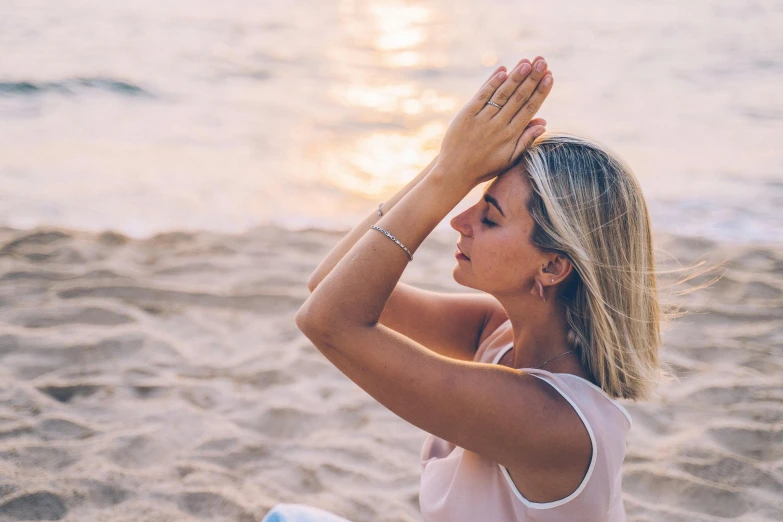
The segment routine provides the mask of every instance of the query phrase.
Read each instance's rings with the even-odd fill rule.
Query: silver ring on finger
[[[487,105],[492,105],[498,108],[502,109],[504,107],[492,101],[489,101],[484,105],[489,104]]]

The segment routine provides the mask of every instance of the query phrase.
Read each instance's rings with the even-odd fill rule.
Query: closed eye
[[[490,205],[488,202],[488,196],[485,196],[484,200],[485,200],[486,204],[487,202],[485,211],[481,220],[481,222],[489,228],[495,227],[499,225],[489,220],[488,217],[490,209]]]

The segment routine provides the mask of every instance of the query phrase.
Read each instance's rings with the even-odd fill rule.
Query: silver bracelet
[[[409,262],[412,261],[412,255],[408,249],[395,237],[387,231],[381,228],[374,225],[372,225],[369,227],[384,233],[388,237],[396,243],[406,252],[409,257]]]
[[[379,203],[377,211],[378,216],[381,217],[383,216],[383,214],[381,210],[381,207],[382,203]]]

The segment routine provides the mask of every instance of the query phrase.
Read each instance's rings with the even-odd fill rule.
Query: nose
[[[450,224],[455,230],[459,232],[464,236],[468,236],[471,234],[470,215],[470,208],[456,216],[450,220]]]

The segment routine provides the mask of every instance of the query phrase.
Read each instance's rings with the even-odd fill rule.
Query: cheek
[[[517,230],[507,230],[483,235],[474,242],[473,270],[488,278],[509,287],[519,284],[525,280],[525,273],[529,272],[535,261],[535,252],[532,246],[522,242],[525,237]]]
[[[491,235],[485,235],[480,243],[475,243],[478,247],[478,257],[477,261],[483,270],[490,273],[502,274],[517,263],[518,253],[509,247],[512,245],[510,238],[504,238],[502,234],[493,234]]]

